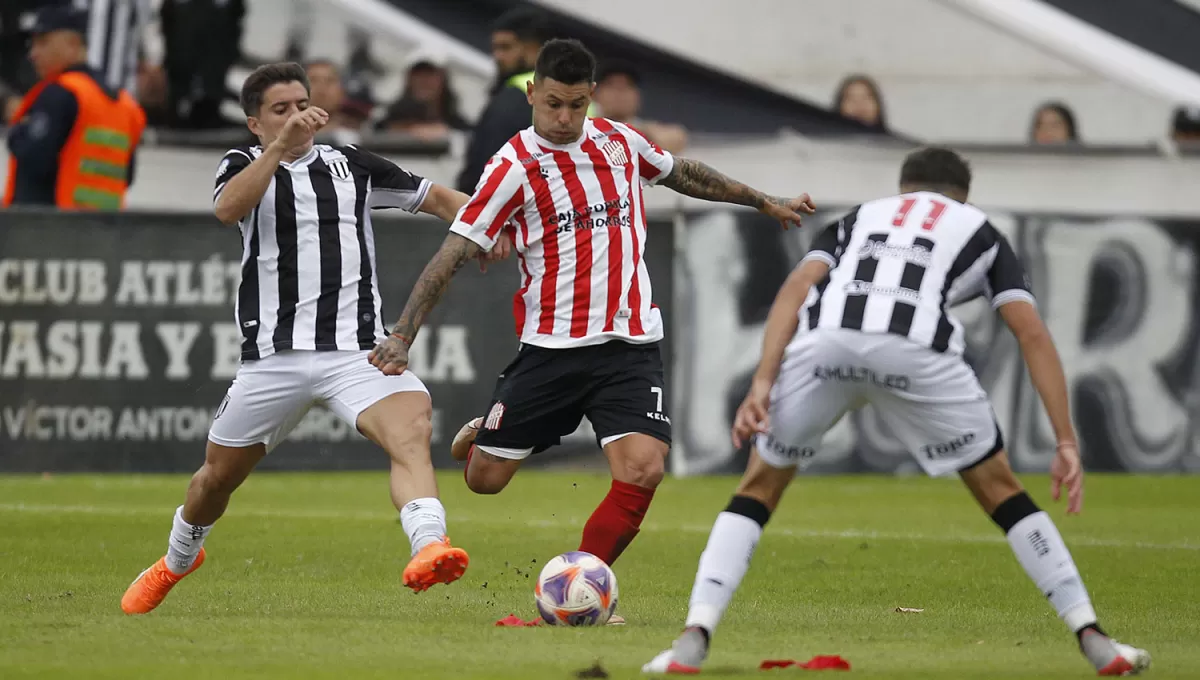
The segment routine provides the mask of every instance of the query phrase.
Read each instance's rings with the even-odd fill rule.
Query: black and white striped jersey
[[[373,208],[399,208],[415,213],[422,205],[431,183],[368,151],[349,146],[315,145],[306,155],[289,163],[281,163],[259,205],[239,223],[243,239],[242,276],[235,313],[243,335],[242,360],[253,360],[287,349],[325,351],[370,349],[384,337],[373,232],[369,211]],[[214,205],[230,179],[263,153],[260,146],[236,148],[226,153],[217,170]]]
[[[963,325],[949,313],[947,307],[984,295],[995,308],[1016,300],[1035,302],[1023,267],[1005,237],[989,222],[984,212],[934,192],[917,192],[871,201],[856,208],[818,235],[804,260],[815,259],[828,263],[832,270],[810,295],[801,313],[801,329],[841,328],[870,333],[889,333],[904,336],[935,351],[961,354],[964,349]]]

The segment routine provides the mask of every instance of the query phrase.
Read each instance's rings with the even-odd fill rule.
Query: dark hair
[[[1041,114],[1047,111],[1052,111],[1058,114],[1063,120],[1068,132],[1068,140],[1074,142],[1078,141],[1076,120],[1072,111],[1062,102],[1053,101],[1044,103],[1036,109],[1030,125],[1029,140],[1032,142],[1034,138]]]
[[[492,33],[504,31],[511,32],[522,42],[541,45],[549,39],[551,31],[549,21],[545,14],[536,10],[525,8],[517,8],[504,13],[496,19],[492,26]]]
[[[257,116],[261,108],[265,91],[274,85],[283,83],[298,82],[302,84],[307,92],[311,91],[310,85],[305,68],[293,62],[267,64],[256,68],[246,79],[243,84],[240,96],[240,104],[244,113],[248,116]]]
[[[393,122],[424,122],[441,121],[455,129],[468,129],[469,125],[461,114],[458,97],[452,86],[450,74],[446,69],[430,61],[418,61],[410,67],[409,74],[420,68],[431,68],[440,72],[442,79],[442,90],[438,101],[433,104],[416,100],[412,92],[411,83],[406,81],[405,87],[400,97],[388,110],[385,119],[379,123],[381,127]]]
[[[574,39],[553,39],[543,45],[538,54],[535,67],[535,79],[549,78],[568,85],[572,85],[585,82],[590,83],[594,82],[596,63],[594,55],[580,42]]]
[[[596,74],[596,82],[600,83],[612,76],[619,75],[626,76],[635,85],[640,86],[641,82],[640,72],[633,63],[623,60],[609,60],[601,64]]]
[[[966,161],[957,153],[945,147],[925,147],[912,152],[905,158],[900,175],[900,185],[922,187],[959,190],[965,193],[969,192],[971,181],[971,171]]]
[[[841,106],[847,91],[852,85],[861,84],[867,87],[878,105],[878,121],[875,126],[880,129],[887,129],[886,111],[880,88],[874,80],[865,74],[851,74],[842,80],[836,91],[834,101],[834,110],[840,114]]]

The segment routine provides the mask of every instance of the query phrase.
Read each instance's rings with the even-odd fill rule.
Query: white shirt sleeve
[[[486,167],[475,192],[459,212],[449,230],[470,240],[485,250],[490,250],[504,227],[525,201],[524,170],[520,165],[507,158],[498,155],[493,157]]]
[[[668,152],[664,150],[635,128],[625,124],[619,124],[626,133],[627,138],[631,140],[632,150],[637,156],[639,174],[643,184],[650,186],[654,185],[670,174],[674,166],[674,157]]]

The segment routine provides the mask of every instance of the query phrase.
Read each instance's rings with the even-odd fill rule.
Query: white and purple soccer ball
[[[535,588],[535,601],[542,618],[547,624],[566,626],[596,626],[606,624],[617,606],[618,588],[615,573],[601,560],[588,552],[574,551],[555,556],[542,569]]]

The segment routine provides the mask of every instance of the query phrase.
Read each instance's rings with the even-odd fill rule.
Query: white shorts
[[[359,414],[388,395],[401,392],[429,392],[422,381],[409,371],[397,376],[386,376],[368,362],[369,351],[324,351],[288,350],[242,364],[225,398],[217,410],[209,434],[209,441],[228,447],[244,447],[262,443],[269,451],[282,442],[315,403],[324,405],[351,427],[356,427]]]
[[[907,448],[927,474],[937,476],[969,468],[999,451],[1004,445],[987,396],[973,371],[960,356],[936,352],[897,335],[864,333],[839,329],[818,329],[800,334],[787,349],[781,370],[772,391],[768,433],[756,436],[756,450],[766,463],[777,468],[806,465],[816,455],[824,433],[847,412],[871,403],[884,423]]]

